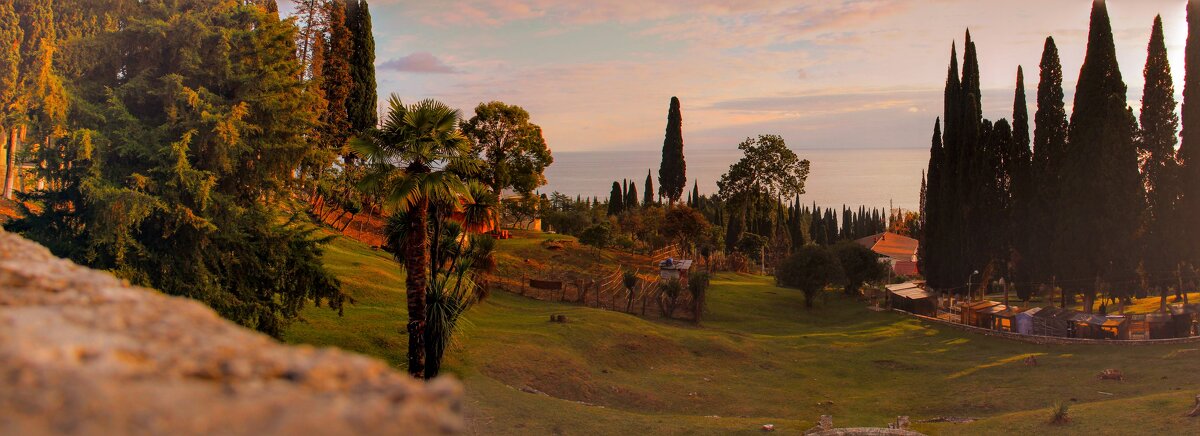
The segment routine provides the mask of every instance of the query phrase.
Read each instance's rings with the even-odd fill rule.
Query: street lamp
[[[979,274],[979,270],[975,270],[969,275],[967,283],[968,298],[968,302],[971,296],[973,296],[972,289],[972,279],[974,276]],[[981,299],[982,301],[982,296]]]

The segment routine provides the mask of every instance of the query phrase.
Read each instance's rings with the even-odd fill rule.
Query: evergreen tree
[[[619,215],[623,210],[623,195],[621,191],[621,186],[619,182],[613,181],[612,187],[609,200],[607,206],[607,214],[611,216],[614,215]]]
[[[0,2],[0,166],[3,176],[4,190],[0,194],[5,196],[11,186],[9,175],[15,168],[15,145],[19,130],[19,125],[25,121],[25,95],[23,88],[21,69],[21,44],[24,39],[24,31],[21,25],[21,19],[14,7],[14,3],[10,1]]]
[[[1031,294],[1029,264],[1026,258],[1030,251],[1027,233],[1031,211],[1033,183],[1032,176],[1032,152],[1030,148],[1030,136],[1028,110],[1025,90],[1023,69],[1019,66],[1017,72],[1017,80],[1014,98],[1012,136],[1005,159],[1010,205],[1009,221],[1006,227],[1005,239],[1010,251],[1008,262],[1010,281],[1017,283],[1018,297],[1026,301]]]
[[[940,242],[940,221],[941,195],[943,191],[942,178],[943,167],[945,158],[942,141],[941,121],[939,117],[935,122],[933,137],[931,141],[930,158],[927,173],[923,173],[922,186],[921,216],[924,221],[924,229],[923,236],[920,242],[918,254],[918,268],[929,282],[944,286],[940,276],[940,265],[930,262],[931,253],[937,261],[936,256],[941,255],[934,246],[934,242]]]
[[[1031,212],[1027,233],[1029,249],[1025,257],[1033,283],[1052,283],[1056,275],[1054,267],[1055,255],[1056,224],[1059,220],[1062,178],[1061,173],[1067,150],[1067,136],[1068,126],[1062,84],[1062,70],[1056,45],[1052,37],[1046,37],[1040,64],[1040,75],[1037,93],[1037,109],[1035,116],[1032,174]]]
[[[1195,266],[1200,264],[1200,231],[1194,224],[1200,213],[1200,2],[1188,1],[1187,8],[1188,35],[1185,51],[1185,72],[1182,109],[1181,114],[1182,121],[1181,142],[1178,152],[1178,157],[1181,163],[1180,185],[1182,189],[1180,202],[1174,221],[1181,224],[1183,246],[1187,248],[1183,258]],[[1182,225],[1190,222],[1193,225]]]
[[[646,206],[649,206],[655,203],[654,196],[654,188],[650,169],[648,172],[645,182],[644,187],[645,189],[642,204]]]
[[[639,205],[638,193],[635,182],[631,181],[630,180],[623,204],[626,209],[631,210],[636,209]]]
[[[352,53],[350,59],[350,73],[353,83],[347,103],[346,103],[351,131],[357,133],[363,132],[378,125],[377,88],[375,73],[375,43],[372,31],[371,14],[366,0],[346,0],[346,25],[352,38]]]
[[[1178,258],[1177,240],[1180,232],[1170,220],[1181,189],[1178,183],[1179,166],[1176,157],[1177,132],[1179,127],[1173,83],[1165,44],[1161,17],[1156,15],[1148,48],[1147,60],[1143,71],[1145,80],[1140,115],[1139,147],[1142,181],[1147,192],[1145,210],[1143,214],[1143,266],[1150,276],[1151,286],[1159,287],[1170,281],[1173,275],[1163,273],[1173,270]]]
[[[1062,218],[1058,220],[1058,249],[1054,252],[1063,264],[1059,271],[1066,277],[1062,282],[1064,289],[1085,293],[1085,308],[1090,311],[1097,290],[1094,285],[1099,279],[1112,283],[1133,276],[1130,254],[1135,253],[1134,238],[1144,195],[1138,171],[1137,152],[1134,140],[1136,121],[1126,103],[1126,89],[1117,62],[1111,27],[1104,2],[1094,2],[1092,12],[1087,51],[1078,82],[1068,136],[1068,153],[1062,169]]]
[[[312,237],[313,231],[279,213],[291,173],[308,147],[303,137],[316,115],[306,110],[299,66],[296,60],[292,25],[252,3],[207,1],[200,7],[171,3],[135,8],[123,19],[130,25],[111,28],[83,42],[90,48],[90,61],[76,66],[80,78],[69,85],[78,108],[72,110],[72,133],[46,147],[41,159],[49,164],[38,170],[50,188],[37,194],[44,203],[58,206],[30,212],[10,227],[54,249],[56,254],[95,268],[106,269],[137,284],[203,301],[231,320],[278,337],[308,301],[325,302],[338,309],[345,299],[336,280],[322,267],[320,241]],[[219,42],[225,42],[223,51],[212,49]],[[176,54],[164,60],[162,53]]]
[[[326,108],[321,114],[322,138],[325,149],[343,152],[351,133],[351,128],[348,109],[355,83],[352,78],[350,61],[353,55],[353,43],[350,31],[346,26],[345,7],[338,2],[326,2],[322,7],[328,39],[324,47],[321,84],[323,93],[327,104]]]
[[[700,207],[700,195],[698,189],[698,179],[694,184],[691,194],[692,199],[694,204],[692,207]]]
[[[670,104],[668,119],[659,173],[659,196],[665,199],[672,205],[680,199],[686,184],[686,165],[683,152],[682,119],[679,98],[672,97]]]

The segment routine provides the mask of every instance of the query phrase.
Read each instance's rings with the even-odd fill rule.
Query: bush
[[[835,245],[832,249],[842,267],[843,277],[842,283],[846,294],[855,297],[861,296],[861,287],[866,283],[885,280],[887,273],[886,267],[879,260],[879,256],[871,250],[853,241],[846,241]]]
[[[612,242],[612,230],[610,225],[606,221],[592,226],[583,231],[579,237],[579,241],[584,244],[594,247],[598,250],[605,248]]]
[[[1069,403],[1060,401],[1053,404],[1050,422],[1051,424],[1060,425],[1070,422],[1069,411]]]
[[[705,272],[693,272],[689,275],[688,282],[688,288],[693,300],[693,309],[694,317],[693,321],[698,324],[701,320],[702,314],[706,305],[706,294],[710,284],[710,275]]]
[[[840,280],[844,277],[838,260],[829,249],[818,245],[807,245],[799,249],[780,264],[776,272],[776,280],[779,285],[801,290],[805,296],[805,306],[811,308],[817,294],[832,282]]]
[[[669,319],[674,312],[678,302],[678,298],[681,294],[683,289],[681,282],[677,279],[670,279],[660,283],[660,289],[662,292],[659,301],[663,316]]]

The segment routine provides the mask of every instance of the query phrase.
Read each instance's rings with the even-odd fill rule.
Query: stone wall
[[[451,434],[462,429],[460,384],[443,378],[427,384],[412,379],[380,361],[334,349],[288,346],[224,320],[201,303],[131,286],[105,273],[90,270],[54,257],[41,246],[0,230],[0,435],[75,434]]]
[[[998,337],[1028,343],[1048,345],[1069,345],[1073,344],[1094,345],[1133,346],[1140,345],[1185,344],[1200,344],[1200,336],[1183,338],[1133,340],[1110,340],[1029,335],[982,328],[931,317],[915,314],[897,309],[891,309],[896,312],[905,314],[925,321],[969,332],[986,336]]]

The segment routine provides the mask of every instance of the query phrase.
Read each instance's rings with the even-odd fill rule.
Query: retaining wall
[[[1071,344],[1090,345],[1128,346],[1174,344],[1200,344],[1200,337],[1139,340],[1109,340],[1078,338],[1069,338],[1049,336],[1026,335],[1013,332],[1007,332],[977,327],[912,313],[897,309],[892,309],[893,311],[911,316],[929,322],[977,334],[1008,339],[1028,343],[1048,345],[1067,345]]]

